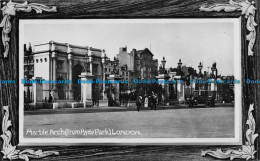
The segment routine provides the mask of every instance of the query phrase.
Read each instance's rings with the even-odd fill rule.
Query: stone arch
[[[79,75],[81,75],[81,72],[82,74],[84,68],[83,67],[80,63],[78,63],[74,65],[72,69],[72,82],[73,94],[74,100],[80,100],[81,98],[81,84],[78,83],[78,79],[80,79]]]

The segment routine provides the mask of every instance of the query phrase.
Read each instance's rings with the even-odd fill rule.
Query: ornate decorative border
[[[24,160],[29,161],[29,158],[42,158],[51,155],[59,155],[59,152],[51,151],[43,151],[41,150],[35,151],[31,149],[27,149],[22,151],[16,149],[16,147],[11,144],[12,133],[11,132],[8,128],[13,125],[9,119],[9,110],[8,106],[4,106],[3,109],[5,112],[3,119],[2,125],[2,129],[3,135],[2,133],[1,137],[3,140],[3,147],[1,152],[3,155],[3,159],[7,159],[11,160],[16,159],[20,159]],[[3,28],[2,33],[2,37],[3,45],[5,50],[3,54],[5,59],[6,58],[7,58],[9,51],[9,43],[10,39],[9,34],[10,33],[12,28],[11,23],[11,16],[15,16],[17,11],[30,12],[34,10],[38,13],[42,13],[42,11],[52,12],[56,12],[56,7],[54,7],[50,8],[46,6],[41,4],[35,3],[28,4],[28,2],[27,1],[22,4],[16,3],[11,1],[11,0],[7,3],[3,3],[4,6],[1,8],[3,16],[3,18],[0,24],[0,28],[1,26]]]
[[[223,10],[226,12],[242,11],[242,13],[240,14],[244,15],[247,20],[247,29],[250,33],[246,36],[246,38],[249,42],[248,47],[248,56],[253,56],[253,50],[252,52],[255,43],[256,37],[256,30],[255,28],[257,25],[254,19],[256,9],[254,5],[255,3],[254,1],[250,2],[247,0],[245,0],[239,3],[237,3],[232,0],[230,0],[229,3],[230,4],[216,4],[208,7],[204,6],[202,6],[200,7],[200,11],[206,11],[208,12],[215,11],[219,12]]]
[[[204,11],[208,12],[215,11],[219,12],[223,10],[226,12],[242,11],[241,15],[244,15],[247,20],[247,25],[246,27],[249,32],[249,33],[246,37],[247,41],[249,41],[248,48],[248,56],[253,56],[253,48],[255,43],[256,37],[256,30],[255,28],[257,25],[254,19],[255,17],[255,13],[256,9],[254,5],[255,3],[254,1],[250,2],[247,0],[245,0],[239,3],[232,1],[234,0],[229,0],[229,4],[216,4],[211,6],[205,7],[207,6],[202,6],[200,7],[200,11]],[[217,149],[216,151],[209,150],[205,151],[202,151],[201,155],[204,156],[208,155],[221,159],[228,159],[232,160],[236,158],[244,159],[248,160],[251,159],[255,159],[255,156],[254,156],[257,151],[255,149],[254,142],[255,140],[258,136],[258,134],[255,134],[255,129],[256,125],[255,120],[252,114],[254,104],[251,104],[248,111],[248,119],[246,123],[248,126],[248,128],[246,132],[246,145],[242,145],[242,149],[236,150],[234,150],[230,149],[225,152],[224,153],[221,149]]]
[[[5,50],[3,54],[5,59],[8,55],[9,51],[9,43],[10,39],[9,34],[11,31],[11,27],[12,29],[10,18],[11,20],[11,16],[15,16],[16,15],[16,11],[30,12],[35,9],[36,13],[42,13],[42,11],[53,12],[57,12],[56,7],[52,6],[54,7],[50,8],[46,6],[41,4],[35,3],[28,4],[28,2],[26,1],[22,4],[17,3],[13,2],[10,0],[6,5],[5,1],[3,4],[4,6],[5,7],[1,8],[3,16],[3,18],[0,24],[0,28],[1,26],[3,28],[2,33],[2,40]]]
[[[3,106],[4,114],[2,125],[2,129],[3,135],[2,133],[1,137],[3,140],[3,148],[1,152],[3,155],[3,159],[10,159],[8,160],[20,159],[24,160],[29,161],[29,158],[42,158],[51,155],[59,155],[59,152],[51,151],[43,151],[41,150],[35,151],[31,149],[27,149],[22,151],[16,149],[16,146],[12,146],[11,143],[12,134],[10,130],[8,130],[11,125],[12,127],[12,124],[10,120],[9,119],[9,107],[7,106]]]
[[[257,25],[254,19],[256,9],[254,5],[254,1],[250,2],[247,0],[237,3],[232,0],[230,0],[228,4],[217,4],[210,6],[201,6],[199,10],[208,12],[213,11],[217,11],[219,12],[223,10],[226,12],[242,11],[242,15],[244,15],[247,20],[247,29],[249,33],[246,38],[249,42],[248,47],[248,56],[253,56],[253,48],[255,43],[256,37],[256,30],[255,28]],[[9,119],[9,109],[8,105],[3,107],[4,114],[2,126],[2,130],[3,134],[0,136],[3,140],[3,148],[1,152],[3,155],[3,159],[10,159],[8,160],[18,159],[29,160],[29,158],[42,158],[51,155],[59,155],[59,153],[54,151],[44,151],[40,150],[36,151],[28,149],[21,151],[16,149],[16,146],[11,145],[11,140],[12,134],[10,130],[7,130],[13,125]],[[229,149],[224,153],[220,148],[215,151],[208,150],[206,151],[202,151],[201,155],[204,156],[209,155],[215,157],[215,158],[226,159],[230,158],[230,160],[237,158],[246,159],[246,160],[255,158],[254,156],[256,152],[254,145],[254,141],[258,136],[258,134],[255,134],[255,129],[256,125],[255,120],[252,114],[254,104],[251,104],[248,113],[248,118],[247,122],[248,128],[246,132],[246,139],[247,137],[246,145],[242,145],[242,149],[236,150]],[[5,50],[3,54],[6,59],[9,52],[9,43],[10,39],[9,34],[11,31],[11,16],[15,16],[17,11],[30,12],[34,10],[38,13],[42,13],[42,11],[52,12],[56,12],[56,7],[50,8],[44,5],[35,3],[28,4],[26,1],[22,4],[12,2],[11,0],[7,3],[2,3],[5,5],[2,9],[3,18],[0,25],[3,29],[2,33],[2,37],[3,45]]]
[[[253,106],[255,105],[251,104],[249,108],[248,114],[248,118],[246,123],[248,126],[248,128],[246,132],[246,139],[247,137],[246,145],[242,145],[242,149],[236,150],[234,150],[230,149],[225,152],[224,152],[220,149],[215,150],[217,151],[206,150],[208,151],[202,151],[201,155],[203,156],[208,155],[215,157],[215,158],[226,159],[230,158],[230,160],[237,158],[249,160],[250,159],[255,159],[254,154],[255,156],[256,151],[254,146],[254,142],[255,140],[258,136],[258,134],[255,134],[255,129],[256,125],[255,120],[252,114],[253,109],[254,110]]]

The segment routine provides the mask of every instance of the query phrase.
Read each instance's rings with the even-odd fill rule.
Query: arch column
[[[53,69],[52,67],[53,71],[52,74],[53,74],[52,78],[53,80],[57,80],[57,53],[53,51],[52,54],[52,63]],[[55,101],[56,100],[58,99],[57,87],[57,84],[54,83],[51,91],[51,94]]]

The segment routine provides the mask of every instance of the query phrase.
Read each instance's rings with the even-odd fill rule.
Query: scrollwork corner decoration
[[[4,114],[2,125],[2,129],[3,135],[2,133],[1,137],[3,140],[3,147],[1,152],[3,155],[3,159],[7,159],[11,160],[20,159],[27,161],[29,161],[29,158],[41,158],[52,155],[59,155],[59,152],[51,151],[43,151],[41,150],[35,151],[31,149],[27,149],[22,151],[16,149],[17,147],[12,145],[11,142],[12,133],[11,132],[9,129],[12,125],[11,121],[9,119],[9,110],[8,106],[3,106]]]
[[[11,16],[15,16],[17,11],[30,12],[35,9],[36,13],[42,13],[42,11],[51,12],[57,12],[56,7],[53,6],[52,8],[46,6],[41,4],[35,3],[28,4],[27,0],[23,3],[22,4],[13,2],[11,0],[7,3],[3,3],[4,6],[1,8],[3,16],[3,18],[0,24],[0,27],[3,28],[2,31],[2,40],[4,48],[4,52],[3,54],[4,58],[7,58],[9,51],[9,44],[10,40],[9,33],[10,33],[12,28],[10,18],[11,20]]]
[[[256,151],[254,144],[255,140],[258,136],[258,134],[255,134],[255,129],[256,125],[255,120],[252,114],[253,109],[254,111],[254,106],[252,103],[249,108],[248,114],[248,118],[246,123],[248,126],[248,128],[246,132],[246,138],[247,140],[245,145],[242,145],[242,148],[238,150],[234,150],[230,149],[225,152],[224,152],[220,149],[215,150],[217,151],[206,150],[208,151],[202,151],[202,156],[209,155],[216,158],[223,159],[228,159],[232,160],[236,158],[249,160],[250,159],[255,159],[255,155]]]
[[[205,7],[207,6],[202,6],[200,7],[200,11],[204,11],[208,12],[215,11],[219,12],[223,10],[223,11],[228,12],[241,11],[242,13],[240,14],[244,15],[247,20],[247,25],[246,27],[249,32],[249,33],[246,37],[247,41],[249,41],[248,48],[248,56],[253,56],[254,52],[253,53],[253,48],[255,43],[256,37],[256,30],[255,28],[257,25],[255,21],[255,13],[256,9],[254,5],[255,3],[254,1],[250,2],[247,0],[243,0],[243,1],[238,3],[233,1],[234,0],[230,0],[229,3],[230,4],[216,4],[211,6]]]

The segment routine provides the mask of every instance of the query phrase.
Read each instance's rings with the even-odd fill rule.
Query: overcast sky
[[[107,23],[83,23],[87,21],[77,20],[77,23],[71,23],[65,20],[42,20],[32,23],[27,20],[28,23],[24,25],[24,43],[31,42],[32,45],[46,43],[52,40],[61,43],[69,43],[74,45],[87,46],[96,48],[105,49],[108,57],[113,58],[119,51],[119,47],[127,46],[129,53],[134,47],[138,50],[146,48],[151,49],[155,59],[161,61],[163,56],[165,56],[167,61],[166,67],[176,67],[179,59],[181,58],[184,65],[194,67],[197,71],[200,60],[203,64],[203,71],[209,69],[206,67],[211,67],[212,63],[216,61],[219,74],[224,75],[234,75],[234,24],[230,22],[207,23],[203,22],[198,23],[193,21],[193,23],[173,23],[169,22],[157,23],[146,23],[146,21],[142,21],[138,23],[114,23],[116,20],[107,20]]]

